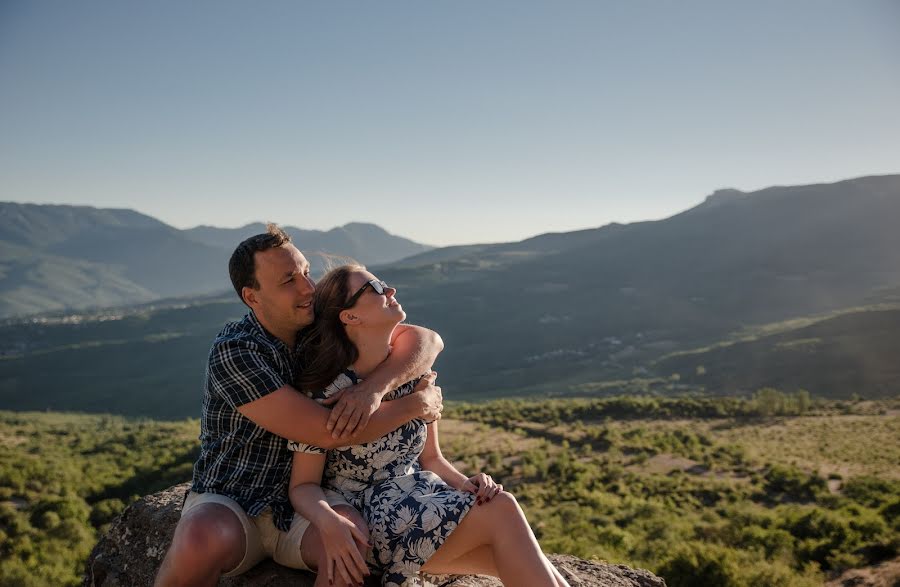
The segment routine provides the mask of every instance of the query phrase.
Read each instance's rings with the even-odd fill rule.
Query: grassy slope
[[[557,400],[527,404],[511,402],[453,406],[441,424],[443,451],[465,471],[490,470],[519,497],[545,549],[650,568],[665,576],[671,586],[690,584],[685,577],[701,577],[706,585],[819,585],[825,572],[863,565],[895,555],[898,547],[900,482],[895,465],[900,459],[900,420],[896,403],[863,403],[820,406],[818,416],[759,418],[673,416],[677,411],[710,415],[709,405],[732,411],[735,400],[715,400],[700,410],[691,401],[621,400],[595,401]],[[158,422],[73,414],[0,412],[0,516],[3,520],[0,553],[0,585],[76,584],[83,560],[104,524],[133,497],[188,479],[196,449],[197,421]]]

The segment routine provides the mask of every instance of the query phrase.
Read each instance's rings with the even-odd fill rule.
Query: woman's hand
[[[483,503],[489,502],[492,498],[503,490],[502,485],[496,483],[491,476],[484,473],[480,473],[467,479],[462,485],[461,490],[475,494],[477,498],[476,502],[479,506]]]
[[[361,584],[366,576],[370,574],[363,556],[360,551],[365,551],[370,547],[368,534],[344,517],[334,514],[328,523],[317,525],[323,544],[326,556],[325,569],[319,568],[318,573],[325,572],[330,584],[334,582],[335,577],[339,575],[347,584]]]

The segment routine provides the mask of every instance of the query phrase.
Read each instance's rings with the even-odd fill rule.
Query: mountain
[[[381,277],[400,286],[399,297],[411,319],[439,330],[448,346],[441,361],[446,381],[458,384],[467,396],[513,389],[543,391],[575,381],[625,376],[668,351],[707,344],[749,324],[767,323],[868,303],[880,289],[900,285],[900,233],[895,226],[900,214],[900,175],[861,178],[828,184],[766,188],[757,192],[720,191],[696,207],[661,221],[609,226],[577,233],[544,235],[518,243],[483,246],[474,251],[465,248],[439,262],[412,266],[414,258],[380,272]]]
[[[429,251],[377,269],[376,274],[396,286],[409,320],[440,332],[446,345],[436,367],[447,399],[474,399],[511,395],[576,393],[587,383],[681,375],[685,382],[719,392],[750,389],[758,382],[781,381],[791,387],[804,387],[815,395],[847,395],[859,390],[890,396],[895,381],[893,372],[877,367],[884,362],[846,361],[838,370],[866,369],[859,386],[825,383],[814,371],[840,353],[836,340],[882,341],[874,329],[825,330],[824,344],[805,347],[818,355],[809,361],[789,352],[773,355],[773,360],[787,360],[778,373],[788,373],[796,366],[797,377],[769,378],[770,366],[728,380],[714,364],[733,364],[746,355],[734,354],[716,359],[689,357],[688,363],[667,363],[662,357],[719,343],[751,328],[797,318],[825,318],[838,311],[900,300],[900,233],[894,225],[900,216],[900,175],[862,178],[821,185],[774,187],[750,193],[722,189],[691,209],[662,220],[543,235],[515,243],[465,246]],[[161,417],[195,414],[208,343],[226,319],[238,318],[244,311],[231,295],[218,300],[187,300],[163,309],[146,308],[110,319],[101,313],[73,325],[62,321],[9,321],[0,332],[0,403],[19,409],[98,409],[128,406]],[[698,365],[705,366],[709,381],[689,380]],[[853,356],[867,356],[871,343]]]
[[[133,210],[101,209],[82,206],[60,206],[8,203],[0,203],[0,316],[23,315],[41,312],[127,305],[168,297],[203,294],[231,289],[227,274],[227,261],[236,244],[247,237],[265,230],[262,224],[252,224],[240,229],[220,229],[209,227],[180,230]],[[364,262],[381,263],[424,251],[428,247],[388,233],[375,225],[355,223],[325,232],[290,228],[303,250],[351,256]],[[311,255],[313,266],[322,266],[319,258]]]
[[[310,230],[289,226],[282,227],[291,237],[300,250],[311,256],[310,262],[314,264],[316,252],[326,252],[350,257],[364,264],[385,264],[430,250],[432,247],[420,244],[405,238],[393,235],[376,225],[367,223],[349,223],[341,227],[337,227],[327,231]],[[235,245],[245,238],[265,231],[265,223],[252,223],[239,228],[225,229],[207,226],[200,226],[184,231],[188,238],[207,245],[233,250]]]
[[[90,207],[0,203],[0,292],[0,315],[7,315],[73,308],[118,305],[146,301],[162,297],[202,293],[226,289],[221,270],[221,250],[188,240],[180,231],[148,216],[130,210],[98,209]]]

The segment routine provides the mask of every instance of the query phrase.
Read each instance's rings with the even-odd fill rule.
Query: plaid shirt
[[[287,491],[291,466],[291,454],[284,439],[259,427],[236,410],[239,406],[259,399],[293,381],[295,354],[281,341],[264,329],[251,311],[241,321],[228,323],[215,339],[209,355],[201,420],[201,453],[194,466],[192,491],[199,493],[210,492],[233,498],[250,516],[257,516],[268,507],[272,508],[276,528],[288,531],[293,514]]]

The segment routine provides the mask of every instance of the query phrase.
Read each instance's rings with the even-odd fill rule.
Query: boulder
[[[111,525],[108,531],[99,541],[87,562],[83,585],[93,587],[140,587],[152,585],[157,569],[169,546],[189,484],[185,483],[143,498],[126,509]],[[549,555],[551,560],[573,587],[665,587],[665,581],[649,572],[624,566],[584,560],[565,555]],[[286,568],[269,560],[260,564],[241,576],[221,579],[219,586],[312,587],[315,575]],[[492,587],[502,585],[497,579],[478,576],[459,576],[446,585],[457,587]]]

